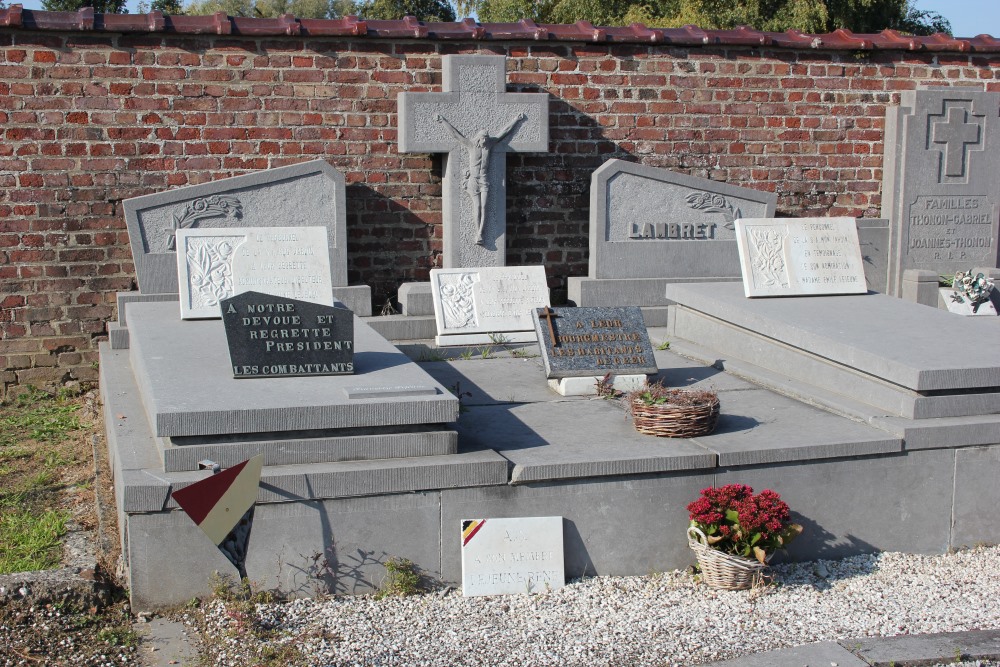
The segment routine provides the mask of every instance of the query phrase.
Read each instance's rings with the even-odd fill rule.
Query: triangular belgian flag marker
[[[254,505],[257,497],[263,461],[263,456],[259,455],[172,493],[172,497],[234,565],[239,571],[241,578],[246,578],[245,561],[250,529],[252,525]]]

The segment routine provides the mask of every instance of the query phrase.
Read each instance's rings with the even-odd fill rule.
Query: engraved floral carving
[[[751,267],[754,284],[765,287],[777,287],[788,288],[789,280],[783,254],[784,240],[787,235],[770,228],[760,228],[748,227],[747,232],[750,243]]]
[[[689,194],[686,198],[686,201],[689,208],[702,211],[708,213],[722,213],[727,223],[723,226],[728,229],[735,229],[734,221],[742,217],[741,210],[735,207],[723,196],[718,194],[706,192],[697,192]]]
[[[194,227],[201,220],[223,216],[237,220],[242,219],[242,205],[237,197],[226,195],[213,195],[207,197],[194,200],[173,212],[173,226],[169,229],[168,250],[175,250],[175,232],[179,229]]]
[[[236,249],[246,240],[244,236],[222,236],[218,237],[195,237],[187,239],[185,254],[188,270],[188,279],[191,289],[191,309],[211,307],[216,306],[222,299],[230,297],[234,294],[232,264]]]
[[[477,320],[474,305],[473,284],[478,281],[478,275],[471,273],[456,274],[441,276],[440,298],[443,309],[444,329],[463,329],[477,327]]]

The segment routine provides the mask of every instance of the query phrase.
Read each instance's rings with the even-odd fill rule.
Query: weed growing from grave
[[[384,564],[386,574],[375,596],[376,600],[388,597],[405,597],[421,592],[420,577],[417,566],[410,559],[391,557]]]
[[[388,316],[398,314],[399,311],[397,310],[392,301],[390,296],[383,305],[380,311],[380,316]]]
[[[467,349],[460,354],[460,358],[467,361],[472,359],[473,354],[473,350],[470,348],[465,348]]]
[[[515,348],[510,351],[511,356],[517,358],[534,358],[540,356],[531,352],[526,348]]]
[[[663,341],[658,346],[657,344],[656,349],[661,351],[668,350],[670,347],[670,342],[668,341]]]
[[[244,579],[237,583],[232,577],[216,573],[209,579],[215,598],[206,610],[206,615],[214,615],[225,628],[224,635],[218,645],[208,644],[209,653],[225,653],[230,639],[250,648],[253,654],[251,663],[257,667],[283,667],[306,664],[306,658],[296,644],[296,638],[279,631],[271,613],[278,600],[271,592],[259,590],[255,593],[249,581]]]
[[[606,400],[611,400],[619,398],[623,395],[623,392],[615,389],[613,385],[613,380],[611,374],[609,373],[596,381],[595,385],[596,395]]]
[[[491,343],[496,346],[503,346],[507,345],[510,341],[504,334],[500,333],[490,333],[489,336]]]
[[[468,411],[468,409],[463,403],[463,398],[468,397],[472,397],[472,392],[462,392],[460,388],[460,382],[456,381],[454,385],[450,386],[449,389],[459,400],[459,412],[463,413]]]
[[[421,362],[435,362],[446,361],[447,357],[438,349],[422,351],[418,360]]]
[[[488,359],[492,358],[493,348],[492,346],[486,346],[478,349],[482,359]]]

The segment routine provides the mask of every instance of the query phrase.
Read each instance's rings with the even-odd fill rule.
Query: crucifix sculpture
[[[505,266],[506,199],[505,156],[507,152],[546,151],[548,147],[548,95],[544,93],[506,93],[505,56],[470,55],[466,56],[443,56],[443,93],[400,93],[399,98],[399,152],[445,152],[443,195],[443,268]]]

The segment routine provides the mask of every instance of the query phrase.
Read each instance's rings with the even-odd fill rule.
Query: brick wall
[[[124,198],[322,157],[347,175],[349,281],[371,284],[377,309],[403,281],[425,280],[441,253],[441,157],[397,153],[396,96],[403,90],[440,90],[442,54],[491,53],[507,55],[509,91],[550,93],[550,153],[508,155],[508,264],[544,264],[556,299],[565,294],[566,277],[586,274],[590,172],[612,156],[778,193],[780,215],[879,215],[885,107],[898,103],[898,91],[925,85],[968,85],[1000,92],[1000,53],[784,48],[739,45],[682,46],[541,40],[200,35],[21,29],[0,29],[0,387],[95,379],[96,344],[114,313],[114,293],[136,288],[121,205]]]

